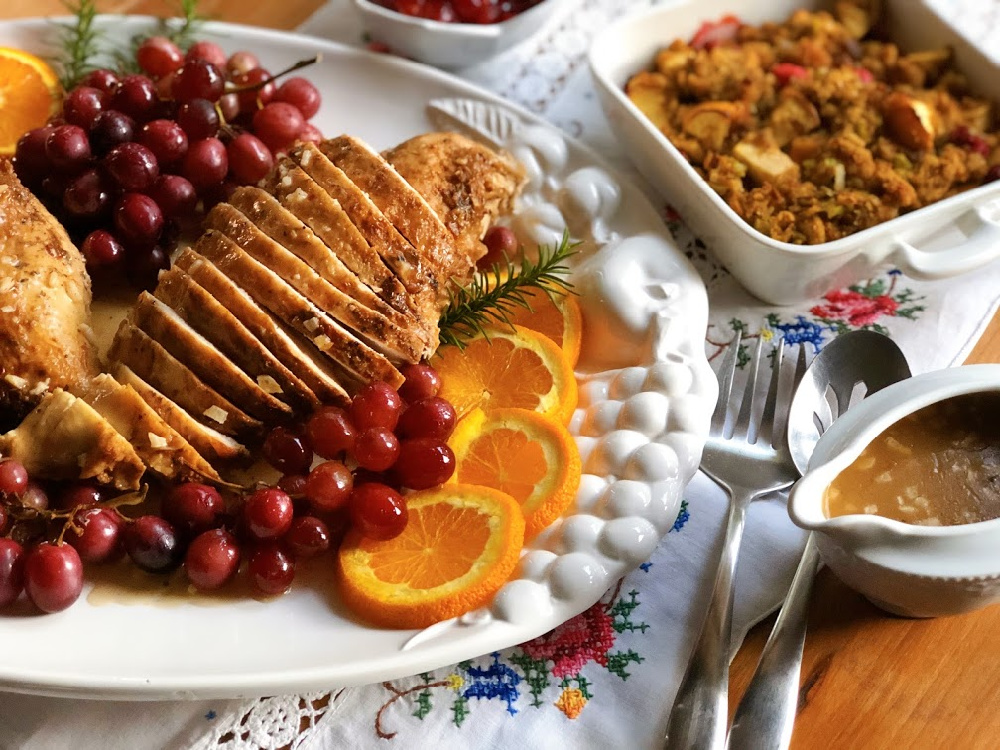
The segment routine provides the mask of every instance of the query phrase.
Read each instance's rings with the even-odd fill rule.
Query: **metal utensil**
[[[854,331],[840,336],[824,347],[812,361],[795,392],[789,412],[788,447],[799,473],[805,473],[816,444],[831,422],[849,409],[851,403],[912,375],[905,356],[891,338],[872,331]],[[737,708],[728,739],[729,750],[777,750],[789,747],[798,704],[799,686],[809,598],[819,559],[811,533],[789,590],[747,690]]]
[[[747,508],[752,500],[764,494],[789,486],[798,475],[784,439],[785,413],[776,414],[783,347],[780,342],[775,351],[765,402],[758,417],[755,403],[763,340],[758,339],[749,370],[748,379],[738,406],[731,409],[729,403],[741,340],[738,334],[730,346],[720,370],[720,392],[700,468],[730,494],[731,502],[724,542],[707,616],[669,717],[665,747],[686,750],[697,748],[721,748],[724,743],[728,711],[728,675],[734,576]],[[781,422],[775,430],[776,417]]]

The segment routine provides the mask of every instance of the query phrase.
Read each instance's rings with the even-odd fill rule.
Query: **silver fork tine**
[[[772,371],[765,403],[761,418],[760,427],[755,442],[764,439],[769,446],[776,447],[773,438],[777,399],[783,354],[784,339],[780,338],[772,364]]]
[[[715,435],[721,435],[724,430],[737,362],[741,339],[741,331],[737,330],[734,339],[727,350],[719,371],[719,394],[717,403],[711,419],[710,434]]]
[[[745,439],[749,432],[755,392],[763,346],[763,338],[759,337],[756,343],[747,381],[743,393],[739,413],[733,428],[732,437]]]
[[[807,368],[806,346],[805,343],[800,343],[795,372],[794,373],[792,388],[793,393],[797,390]]]

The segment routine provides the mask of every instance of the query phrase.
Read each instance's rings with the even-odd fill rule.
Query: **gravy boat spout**
[[[844,582],[890,613],[914,617],[931,617],[973,610],[1000,600],[1000,519],[946,526],[922,526],[865,513],[828,517],[825,494],[832,481],[853,463],[874,439],[902,418],[931,404],[965,394],[1000,392],[1000,365],[974,365],[922,374],[890,386],[868,397],[836,421],[818,442],[808,473],[791,489],[788,511],[795,524],[815,532],[821,558]],[[867,505],[863,496],[854,499],[861,508]]]

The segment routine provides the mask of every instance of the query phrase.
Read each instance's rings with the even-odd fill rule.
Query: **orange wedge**
[[[0,47],[0,155],[10,155],[14,153],[18,139],[29,130],[42,126],[58,109],[60,88],[56,74],[44,60],[18,49]]]
[[[522,409],[500,409],[487,412],[477,408],[459,423],[449,441],[456,457],[455,482],[494,487],[510,495],[518,502],[525,517],[525,538],[530,539],[550,524],[568,508],[574,500],[581,476],[581,459],[573,438],[563,425],[550,417]]]
[[[522,326],[541,333],[551,339],[560,347],[572,366],[576,364],[580,351],[582,332],[582,315],[579,303],[573,295],[556,295],[550,296],[541,290],[533,289],[526,293],[531,309],[518,308],[511,314],[510,319],[513,324]]]
[[[514,325],[514,328],[493,328],[468,341],[464,351],[452,346],[441,348],[431,363],[437,370],[442,380],[440,396],[452,403],[460,418],[475,409],[524,408],[553,417],[567,424],[577,404],[577,385],[570,362],[552,340],[530,329]]]
[[[338,564],[343,600],[354,612],[377,625],[400,628],[422,628],[486,605],[515,569],[523,542],[524,521],[516,501],[508,495],[492,488],[458,484],[450,484],[411,494],[406,497],[409,521],[402,534],[390,540],[378,541],[363,537],[355,529],[348,533],[339,549]]]

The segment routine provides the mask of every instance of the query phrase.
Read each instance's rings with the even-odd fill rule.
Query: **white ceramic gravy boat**
[[[817,533],[817,545],[822,558],[838,577],[881,608],[895,614],[913,617],[931,617],[966,612],[1000,601],[1000,519],[962,525],[933,527],[914,525],[873,515],[850,515],[830,518],[825,514],[823,496],[827,487],[840,472],[853,462],[874,438],[903,417],[932,403],[963,394],[1000,390],[1000,365],[989,364],[958,367],[922,374],[890,386],[866,398],[834,422],[818,443],[807,473],[790,492],[789,511],[794,523]]]

